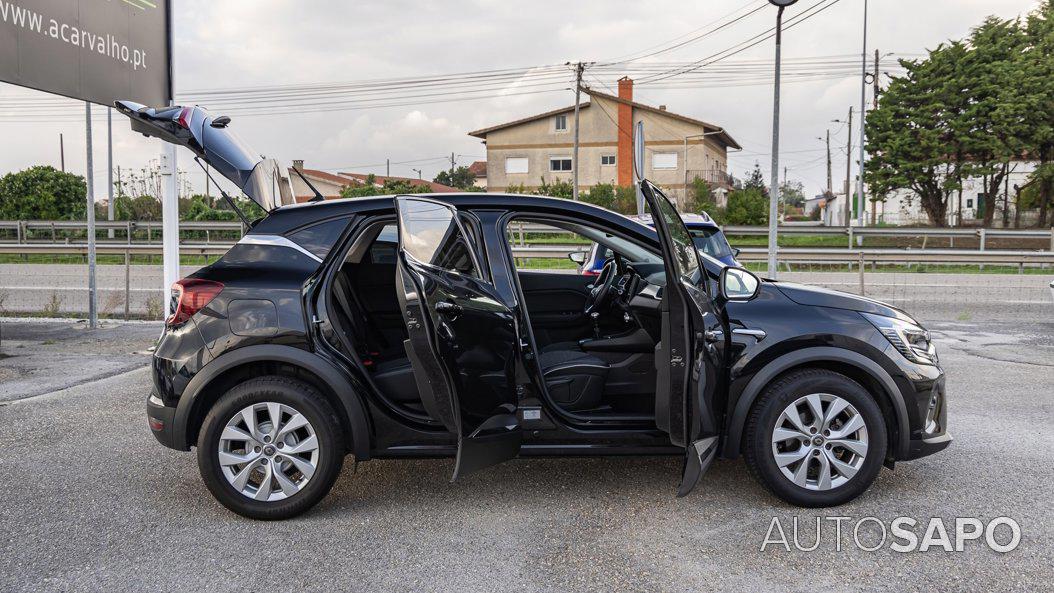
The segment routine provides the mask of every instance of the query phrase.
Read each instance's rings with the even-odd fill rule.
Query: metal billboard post
[[[87,231],[88,253],[88,306],[89,328],[94,329],[98,327],[97,308],[96,275],[96,247],[95,224],[94,180],[91,109],[91,103],[85,100],[86,134],[86,174],[87,196]]]
[[[171,286],[180,278],[178,190],[177,150],[175,144],[165,143],[161,161],[161,171],[163,178],[162,220],[163,270],[162,305],[165,319],[174,313],[170,295]],[[171,2],[167,2],[165,7],[167,20],[168,76],[168,105],[174,105],[174,79],[172,49],[172,35]]]

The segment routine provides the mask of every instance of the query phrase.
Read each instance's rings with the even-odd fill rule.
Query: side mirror
[[[575,263],[579,265],[583,265],[586,261],[587,253],[582,251],[576,251],[568,253],[568,259]]]
[[[225,128],[231,122],[231,118],[228,116],[222,115],[213,119],[210,124],[212,128]]]
[[[732,249],[733,257],[738,259],[739,256],[741,252],[741,248],[734,248]]]
[[[720,278],[720,291],[723,298],[728,301],[748,301],[756,297],[760,289],[761,281],[757,276],[745,269],[736,267],[727,267],[722,272]]]

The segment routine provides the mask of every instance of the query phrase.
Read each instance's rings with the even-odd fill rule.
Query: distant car
[[[683,214],[682,217],[697,249],[729,266],[740,266],[736,258],[740,250],[731,248],[720,227],[705,211],[700,214]],[[603,268],[606,260],[610,257],[610,250],[594,242],[580,269],[580,274],[588,276],[598,276]],[[650,214],[629,216],[633,220],[654,227]]]

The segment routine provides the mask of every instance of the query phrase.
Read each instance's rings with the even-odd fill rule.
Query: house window
[[[674,152],[670,152],[668,153],[654,153],[653,156],[652,169],[676,169],[678,161],[678,154]]]
[[[529,161],[527,157],[506,157],[505,162],[505,170],[506,174],[523,174],[528,173],[528,163]]]
[[[614,166],[616,163],[616,155],[601,155],[601,166]]]
[[[973,198],[967,198],[966,203],[966,207],[969,208],[973,208],[974,202]]]
[[[556,157],[550,157],[550,172],[557,172],[572,171],[572,159],[569,157],[560,156]]]
[[[560,132],[567,131],[567,115],[556,115],[554,121],[554,125],[555,131]]]

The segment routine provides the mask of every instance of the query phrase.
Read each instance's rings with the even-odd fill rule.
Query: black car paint
[[[330,257],[322,264],[286,246],[239,244],[216,262],[193,275],[222,281],[226,288],[187,324],[166,331],[154,359],[155,392],[148,405],[149,415],[166,423],[155,435],[164,445],[185,450],[195,442],[197,426],[210,404],[222,394],[217,388],[247,364],[283,365],[314,380],[338,402],[348,437],[348,450],[361,460],[369,457],[451,455],[456,449],[455,438],[436,423],[411,422],[393,411],[373,388],[361,369],[349,364],[325,344],[319,329],[325,324],[325,302],[320,288]],[[746,413],[764,385],[758,378],[772,377],[798,364],[832,365],[886,392],[892,435],[891,459],[908,459],[938,451],[951,441],[940,418],[941,433],[927,439],[921,437],[926,407],[932,389],[943,391],[944,377],[939,367],[912,363],[903,357],[849,304],[858,300],[850,295],[811,293],[765,281],[758,297],[751,302],[715,302],[715,314],[723,318],[724,340],[727,397],[715,397],[714,409],[723,437],[720,455],[737,457]],[[481,259],[497,296],[510,310],[518,311],[522,300],[507,264],[511,255],[502,224],[517,213],[531,213],[604,226],[658,253],[656,232],[614,213],[577,202],[546,198],[484,194],[443,194],[440,199],[472,214],[482,236]],[[524,424],[522,454],[602,454],[683,453],[683,449],[671,445],[668,435],[651,426],[622,422],[579,422],[539,399],[528,398],[523,404],[543,407],[542,420]],[[257,223],[249,234],[287,236],[322,220],[345,216],[350,226],[342,241],[348,241],[363,219],[395,216],[392,196],[323,202],[283,207]],[[270,337],[233,334],[228,314],[231,301],[266,298],[276,305],[278,326]],[[723,265],[703,258],[712,296]],[[767,336],[759,341],[731,333],[736,328],[763,328]]]

